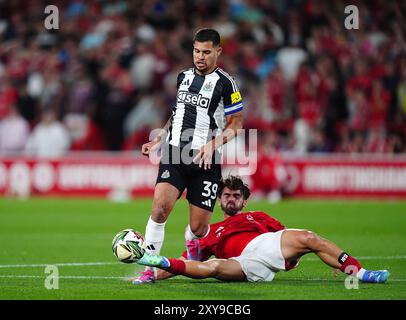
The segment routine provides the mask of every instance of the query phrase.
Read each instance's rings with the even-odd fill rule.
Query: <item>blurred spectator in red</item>
[[[193,32],[202,27],[216,27],[221,34],[223,50],[219,65],[234,74],[247,104],[247,126],[263,130],[275,127],[284,149],[307,153],[311,137],[311,128],[322,128],[324,132],[323,140],[335,150],[340,150],[348,141],[354,150],[360,150],[357,143],[359,133],[368,140],[368,132],[376,127],[381,127],[388,145],[404,145],[406,138],[406,43],[404,24],[406,17],[406,2],[398,1],[393,2],[358,0],[360,30],[348,30],[343,27],[343,14],[346,2],[342,0],[330,2],[305,0],[285,1],[130,1],[96,1],[56,0],[63,27],[56,32],[45,30],[43,22],[44,3],[40,1],[13,0],[0,2],[0,119],[6,116],[11,105],[17,105],[23,117],[34,126],[43,109],[53,108],[61,120],[71,112],[89,116],[88,133],[74,143],[73,149],[98,148],[102,146],[109,150],[121,150],[124,142],[124,119],[145,93],[157,96],[164,93],[167,101],[176,99],[176,76],[182,68],[191,64],[190,56]],[[142,139],[149,124],[145,123],[133,132],[134,141]],[[348,125],[347,131],[355,134],[340,134],[341,127]],[[100,131],[103,143],[96,142]],[[403,150],[402,146],[386,149]],[[379,85],[374,81],[382,81],[383,87]],[[371,132],[373,141],[377,136]]]
[[[386,133],[384,129],[374,127],[376,128],[371,128],[368,132],[364,146],[362,149],[363,152],[370,153],[385,153],[387,149]]]
[[[269,107],[271,111],[271,116],[273,121],[277,121],[285,119],[290,116],[286,107],[285,99],[288,92],[287,84],[284,78],[281,70],[279,66],[275,66],[266,81],[266,91],[267,99],[269,102]]]
[[[0,120],[7,116],[7,115],[12,107],[17,102],[18,96],[17,91],[10,81],[7,77],[0,79]]]
[[[357,90],[362,90],[366,93],[369,92],[371,85],[372,80],[369,73],[369,69],[368,62],[360,56],[354,62],[354,75],[348,80],[347,85],[347,93],[350,99],[354,95]]]
[[[313,126],[317,124],[321,120],[322,112],[322,107],[319,98],[316,85],[311,81],[305,81],[301,86],[301,91],[298,97],[298,113],[299,117],[306,121],[309,126]]]
[[[63,122],[69,132],[71,140],[71,145],[70,149],[74,151],[97,151],[104,150],[105,148],[103,137],[98,127],[88,116],[81,114],[76,114],[73,113],[66,115]]]
[[[390,93],[384,88],[380,79],[375,79],[372,83],[371,93],[369,97],[368,104],[370,110],[369,113],[369,120],[368,127],[372,129],[380,129],[384,131],[386,126],[388,115],[389,108],[389,104],[391,99]]]
[[[251,177],[251,182],[252,198],[257,200],[260,199],[266,199],[271,203],[279,202],[282,198],[283,187],[286,180],[287,176],[283,163],[278,150],[278,136],[273,130],[268,130],[260,137],[258,145],[258,155],[257,170]]]
[[[348,124],[350,128],[356,131],[364,131],[368,129],[369,120],[370,114],[370,110],[367,99],[366,95],[362,89],[354,89],[354,90],[348,101],[348,109],[349,113]]]

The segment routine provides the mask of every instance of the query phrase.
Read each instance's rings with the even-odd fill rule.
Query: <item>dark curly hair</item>
[[[248,199],[251,193],[249,188],[247,184],[244,183],[242,179],[238,176],[231,176],[231,175],[227,177],[220,180],[219,186],[218,197],[222,197],[221,196],[225,187],[229,188],[231,190],[240,190],[245,200]]]
[[[199,30],[198,30],[195,35],[193,41],[194,42],[202,42],[211,41],[213,42],[213,46],[216,47],[220,45],[220,41],[221,41],[219,33],[216,30],[208,28],[203,28]]]

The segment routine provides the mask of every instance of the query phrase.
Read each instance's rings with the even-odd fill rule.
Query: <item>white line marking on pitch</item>
[[[59,278],[70,279],[112,279],[127,280],[128,278],[123,277],[103,276],[58,276]],[[0,278],[40,278],[42,279],[46,277],[47,276],[28,275],[0,275]]]
[[[282,279],[285,281],[331,281],[335,279],[328,279],[314,278],[312,279]],[[406,279],[393,279],[389,278],[388,281],[389,282],[406,282]],[[361,283],[363,282],[361,281],[360,281]]]
[[[86,262],[82,263],[58,263],[36,264],[7,264],[1,265],[0,263],[0,268],[24,268],[45,267],[51,265],[62,267],[91,266],[96,266],[109,265],[120,264],[117,262]],[[361,256],[356,258],[360,260],[387,260],[406,259],[406,255],[399,255],[397,256]],[[303,257],[304,261],[319,261],[319,258],[311,257]]]
[[[361,260],[391,260],[402,259],[406,259],[406,255],[400,255],[398,256],[363,256],[357,257],[359,256],[354,256],[356,259]],[[306,261],[318,261],[321,259],[313,257],[309,258],[304,257],[303,259]]]
[[[90,266],[107,265],[111,265],[119,263],[117,262],[90,262],[86,263],[58,263],[38,264],[18,264],[0,265],[0,268],[27,268],[42,267],[46,267],[47,265],[64,266]]]
[[[90,279],[88,280],[97,279],[107,279],[128,280],[130,279],[125,277],[103,276],[59,276],[59,278],[68,279]],[[0,275],[0,278],[39,278],[43,279],[47,276],[27,275]],[[286,281],[331,281],[335,279],[327,279],[315,278],[313,279],[283,279]],[[391,279],[387,281],[390,282],[406,282],[406,279]]]

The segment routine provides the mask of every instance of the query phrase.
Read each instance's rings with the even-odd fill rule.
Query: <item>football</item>
[[[131,263],[135,262],[143,256],[144,252],[143,246],[144,240],[143,236],[138,232],[132,229],[125,229],[116,234],[116,235],[113,239],[112,245],[112,249],[113,253],[120,262],[127,263]]]

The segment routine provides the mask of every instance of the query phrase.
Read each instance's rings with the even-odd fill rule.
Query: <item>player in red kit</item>
[[[145,253],[142,258],[137,261],[138,264],[156,267],[162,269],[157,278],[164,279],[174,275],[182,275],[193,278],[207,278],[211,277],[226,281],[272,281],[276,273],[280,271],[287,271],[297,266],[300,258],[307,253],[314,252],[325,264],[357,277],[361,282],[380,283],[385,282],[389,276],[389,272],[385,270],[370,271],[363,268],[358,260],[345,252],[336,245],[310,231],[299,229],[286,229],[279,221],[260,211],[248,212],[241,211],[247,203],[250,191],[240,178],[231,176],[221,181],[218,195],[225,220],[211,225],[209,234],[201,240],[201,261],[194,261],[186,260],[186,251],[180,259],[167,258],[162,256]],[[217,258],[208,260],[213,255]]]

